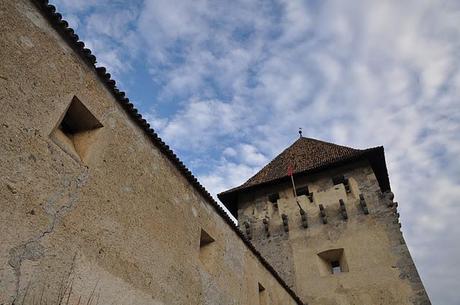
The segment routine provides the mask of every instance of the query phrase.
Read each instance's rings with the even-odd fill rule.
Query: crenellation
[[[289,222],[288,215],[283,213],[281,216],[282,216],[282,218],[283,228],[285,232],[289,232]]]
[[[267,237],[270,237],[269,224],[269,220],[268,218],[264,218],[263,221],[265,233]]]
[[[321,204],[319,204],[320,216],[323,224],[327,224],[328,223],[326,211],[323,205]]]
[[[300,213],[301,217],[302,225],[303,228],[308,228],[308,220],[307,220],[308,218],[306,213],[304,209],[300,209]]]
[[[348,215],[346,209],[344,201],[341,198],[339,201],[340,210],[340,214],[342,215],[343,220],[347,220],[348,219]]]
[[[360,195],[359,193],[360,206],[364,214],[367,215],[369,214],[369,210],[368,209],[367,204],[362,193]]]
[[[256,194],[262,194],[262,198],[257,198],[254,194],[250,197],[257,201],[257,211],[264,211],[264,213],[259,213],[256,215],[250,211],[250,207],[247,203],[242,205],[247,209],[239,209],[239,215],[240,221],[247,221],[247,219],[258,220],[263,221],[264,217],[270,219],[270,228],[276,225],[284,227],[286,222],[290,225],[291,222],[298,223],[300,228],[307,229],[309,221],[312,220],[312,224],[316,222],[311,218],[321,217],[321,205],[324,212],[334,219],[346,219],[351,215],[365,214],[364,209],[369,213],[369,208],[362,193],[357,194],[360,192],[357,180],[352,177],[348,178],[350,185],[350,192],[347,193],[344,184],[334,185],[331,183],[329,188],[319,188],[318,185],[325,184],[324,177],[319,177],[317,182],[309,179],[308,185],[314,199],[312,203],[307,195],[298,196],[296,200],[291,189],[287,183],[283,188],[277,188],[280,199],[276,200],[276,206],[267,199],[265,201],[265,194],[271,192],[259,192]],[[269,190],[273,193],[273,188]],[[364,201],[360,201],[362,196]],[[275,218],[279,215],[282,217]]]

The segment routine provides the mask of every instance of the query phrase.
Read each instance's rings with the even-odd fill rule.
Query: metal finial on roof
[[[300,139],[302,136],[302,129],[303,128],[299,127],[299,131],[298,131]]]

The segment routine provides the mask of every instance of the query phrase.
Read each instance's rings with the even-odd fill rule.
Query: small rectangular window
[[[351,191],[349,183],[349,179],[343,175],[339,175],[341,176],[337,176],[332,179],[334,185],[343,184],[347,193],[350,193]]]
[[[344,175],[340,175],[340,176],[333,177],[332,180],[334,185],[336,185],[340,184],[345,183],[345,177]]]
[[[319,271],[322,276],[327,276],[333,274],[337,274],[347,272],[349,271],[348,265],[343,247],[338,249],[332,249],[328,250],[318,253],[319,261]]]
[[[313,193],[310,192],[308,187],[306,184],[305,186],[297,188],[296,189],[296,194],[298,197],[301,196],[307,196],[310,202],[313,202]]]
[[[340,263],[339,261],[332,261],[331,264],[331,268],[332,274],[342,273],[340,272],[342,272],[341,268]]]
[[[310,194],[309,191],[308,186],[304,186],[302,187],[296,188],[296,192],[297,196],[301,196],[303,195],[308,196]]]
[[[271,194],[268,196],[269,202],[274,203],[276,203],[280,198],[279,193],[275,193]]]

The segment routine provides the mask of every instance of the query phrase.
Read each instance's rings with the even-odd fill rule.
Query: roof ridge
[[[224,209],[218,204],[207,190],[199,183],[197,178],[192,173],[170,148],[158,135],[151,127],[125,95],[125,92],[119,90],[116,86],[116,82],[111,78],[111,74],[107,72],[105,67],[96,67],[96,58],[92,53],[90,49],[85,47],[84,43],[64,19],[60,13],[56,12],[56,6],[49,4],[48,0],[30,0],[39,10],[45,18],[68,44],[95,73],[113,96],[121,105],[131,119],[143,130],[153,143],[173,164],[196,189],[213,207],[216,211],[231,228],[262,264],[274,277],[295,301],[300,305],[306,305],[286,283],[277,272],[266,260],[235,224]]]
[[[359,149],[348,146],[343,145],[318,139],[314,138],[307,137],[304,137],[300,138],[299,139],[299,140],[303,138],[304,139],[325,144],[332,145],[344,148],[352,149],[353,150],[362,151],[362,149]]]
[[[279,158],[291,151],[294,147],[303,141],[315,142],[323,145],[327,145],[333,147],[339,147],[345,149],[352,150],[358,152],[362,151],[362,150],[329,142],[313,138],[305,137],[301,136],[303,137],[300,137],[289,146],[282,151],[282,152],[277,155],[267,164],[255,174],[252,176],[245,182],[241,185],[239,186],[245,186],[243,185],[251,184],[251,180],[264,171],[264,169],[268,168],[276,162],[277,162]],[[332,156],[331,159],[335,159]],[[293,172],[296,172],[295,168]]]

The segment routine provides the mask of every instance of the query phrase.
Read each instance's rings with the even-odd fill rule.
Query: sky
[[[399,204],[403,233],[433,304],[456,305],[460,296],[460,224],[460,84],[460,1],[323,0],[300,1],[292,0],[130,0],[55,0],[54,4],[98,59],[97,66],[106,66],[113,77],[155,129],[213,195],[244,182],[297,138],[299,126],[306,136],[356,148],[384,145],[392,189]]]

